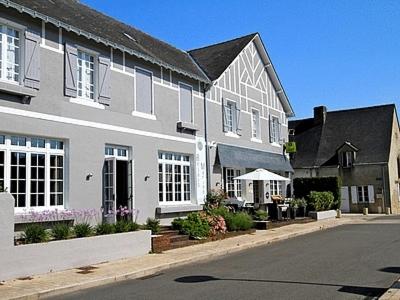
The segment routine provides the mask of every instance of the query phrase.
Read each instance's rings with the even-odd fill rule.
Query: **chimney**
[[[317,106],[319,107],[314,107],[314,125],[321,125],[325,123],[326,119],[327,110],[325,106]]]

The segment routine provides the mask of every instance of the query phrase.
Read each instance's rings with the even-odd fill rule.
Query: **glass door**
[[[105,222],[114,223],[116,219],[116,159],[114,156],[109,158],[105,158],[103,169],[103,218]]]

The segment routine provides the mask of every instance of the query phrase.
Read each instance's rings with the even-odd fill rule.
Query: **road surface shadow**
[[[360,295],[368,297],[379,297],[388,289],[384,288],[357,286],[346,285],[336,284],[322,283],[312,282],[290,281],[280,280],[258,279],[225,278],[218,278],[213,276],[201,275],[196,276],[186,276],[177,278],[173,281],[180,283],[199,283],[217,281],[229,281],[250,282],[273,283],[287,284],[310,285],[318,286],[339,287],[338,291],[348,293]]]

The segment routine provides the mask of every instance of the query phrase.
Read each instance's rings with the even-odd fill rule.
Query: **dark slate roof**
[[[294,168],[334,165],[338,165],[337,155],[336,150],[346,142],[349,142],[359,149],[357,153],[356,163],[373,163],[388,162],[391,142],[393,118],[395,115],[395,104],[385,105],[361,108],[328,112],[326,118],[324,125],[314,125],[313,118],[299,120],[289,121],[289,128],[295,130],[295,134],[293,138],[297,145],[297,152],[291,162]]]
[[[218,144],[218,150],[217,163],[224,167],[245,168],[262,168],[266,169],[270,171],[285,172],[293,172],[293,169],[285,155],[252,149],[246,148],[223,144]]]
[[[193,60],[188,53],[178,49],[143,32],[135,28],[99,12],[75,0],[12,0],[12,2],[25,7],[39,13],[57,20],[91,34],[127,48],[146,60],[153,62],[174,70],[183,74],[205,82],[209,82],[209,80]]]
[[[207,75],[212,81],[220,77],[220,76],[227,68],[239,54],[243,49],[258,33],[253,33],[248,35],[231,40],[188,51],[189,53],[197,63],[204,71]]]

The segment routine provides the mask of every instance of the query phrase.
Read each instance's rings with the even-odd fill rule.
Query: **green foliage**
[[[51,234],[55,240],[61,240],[68,239],[70,235],[71,229],[69,225],[65,223],[58,223],[54,225],[51,230]]]
[[[48,234],[44,226],[40,224],[38,224],[32,223],[34,224],[29,224],[26,226],[24,231],[22,235],[25,240],[27,244],[44,242],[48,240]]]
[[[321,192],[311,191],[309,197],[309,204],[312,210],[319,211],[328,210],[333,208],[334,204],[334,196],[332,192]]]
[[[184,220],[185,219],[180,218],[176,218],[172,221],[171,226],[172,224],[172,229],[175,230],[182,231],[182,227]]]
[[[236,231],[249,230],[253,225],[253,221],[250,215],[246,213],[242,212],[238,213],[232,213],[228,214],[225,218],[226,226],[227,224],[228,231]]]
[[[115,228],[113,224],[107,223],[101,223],[97,225],[94,230],[95,230],[96,235],[105,235],[115,233]]]
[[[268,216],[268,212],[264,210],[260,209],[256,211],[255,212],[255,216],[254,216],[256,220],[263,221],[267,220]]]
[[[182,223],[182,231],[183,233],[188,235],[193,238],[205,238],[209,236],[210,234],[210,230],[211,228],[206,218],[204,217],[199,213],[190,213],[187,217],[187,219],[184,219]]]
[[[135,231],[139,230],[140,226],[140,225],[135,222],[131,221],[127,221],[127,225],[128,229],[129,232],[134,231]]]
[[[154,218],[147,218],[145,228],[152,231],[152,234],[157,234],[159,233],[161,229],[160,225],[160,221]]]
[[[315,177],[317,178],[295,178],[293,181],[294,194],[296,198],[305,198],[309,201],[308,197],[311,191],[316,191],[320,192],[327,191],[331,191],[334,197],[334,201],[332,209],[336,209],[340,208],[341,200],[340,190],[341,188],[341,177],[319,177],[321,178]]]
[[[128,221],[122,220],[120,220],[116,222],[114,226],[116,234],[117,233],[121,233],[130,231],[129,230],[129,225]]]
[[[205,203],[204,208],[207,211],[221,206],[222,202],[227,198],[225,192],[221,189],[217,190],[213,190],[209,193],[207,194]]]
[[[210,215],[217,216],[221,216],[225,218],[232,214],[232,212],[230,212],[228,208],[224,206],[219,206],[221,207],[214,208],[209,210],[208,212]]]
[[[93,229],[90,225],[89,223],[80,223],[78,224],[77,224],[73,227],[75,235],[78,238],[87,237],[93,234]]]

